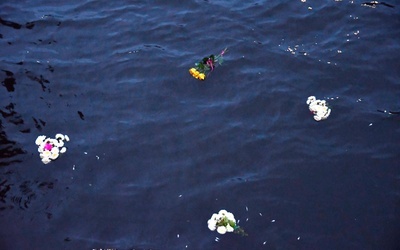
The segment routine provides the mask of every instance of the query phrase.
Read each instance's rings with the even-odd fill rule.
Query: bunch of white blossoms
[[[325,100],[317,100],[315,96],[309,96],[306,103],[309,105],[309,110],[314,114],[314,118],[317,122],[318,121],[324,120],[328,118],[331,112],[331,110]]]
[[[219,234],[224,234],[227,232],[232,232],[235,230],[236,226],[236,221],[233,214],[224,210],[220,210],[218,214],[214,213],[207,223],[208,223],[208,227],[211,231],[215,231],[216,229]]]
[[[38,152],[40,153],[40,157],[43,163],[46,164],[50,163],[53,160],[58,159],[59,155],[66,152],[66,147],[64,147],[64,141],[69,141],[69,137],[66,135],[60,134],[56,134],[55,139],[49,138],[44,135],[42,135],[38,136],[35,142],[36,145],[38,145]]]

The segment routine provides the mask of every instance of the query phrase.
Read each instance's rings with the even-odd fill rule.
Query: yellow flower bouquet
[[[227,50],[227,48],[225,48],[220,54],[216,55],[212,54],[208,57],[204,57],[200,62],[196,63],[195,62],[195,67],[189,69],[189,73],[195,78],[199,80],[205,80],[206,76],[206,74],[208,74],[214,70],[214,69],[217,65],[221,65],[223,61],[223,56]]]

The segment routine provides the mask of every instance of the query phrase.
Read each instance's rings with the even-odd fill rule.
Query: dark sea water
[[[71,0],[67,1],[27,0],[13,1],[3,0],[0,4],[0,222],[0,249],[289,249],[400,249],[400,116],[381,113],[376,110],[400,111],[400,2],[387,0],[394,8],[379,4],[374,8],[362,6],[363,1],[306,0],[242,1],[238,0],[136,1]],[[69,135],[68,150],[54,162],[44,165],[40,160],[34,140],[40,135],[54,136],[57,132]],[[248,236],[233,234],[220,235],[207,229],[207,220],[222,208],[232,212]],[[224,62],[203,83],[190,76],[188,69],[205,56],[218,53],[228,46]],[[306,105],[307,97],[313,95],[328,102],[333,110],[327,121],[315,122]]]

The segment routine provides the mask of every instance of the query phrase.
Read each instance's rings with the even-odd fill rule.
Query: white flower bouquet
[[[309,96],[306,103],[309,105],[309,110],[314,114],[314,118],[317,122],[318,121],[324,120],[328,118],[331,112],[331,110],[325,100],[317,100],[315,96]]]
[[[235,219],[233,214],[225,210],[220,210],[218,214],[214,213],[207,223],[208,223],[208,227],[211,231],[215,231],[215,230],[220,234],[224,234],[227,232],[234,232],[242,235],[243,236],[247,236],[243,229],[238,226]]]
[[[64,141],[69,141],[69,137],[66,135],[60,134],[56,134],[55,139],[49,138],[44,135],[42,135],[38,136],[35,142],[36,145],[38,145],[38,152],[40,153],[40,157],[43,163],[46,164],[50,163],[52,160],[56,160],[59,156],[60,154],[65,153],[67,149],[64,145]]]

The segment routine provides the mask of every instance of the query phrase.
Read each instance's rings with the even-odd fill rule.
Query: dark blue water
[[[374,8],[362,6],[362,1],[221,1],[160,1],[4,1],[0,5],[0,74],[1,78],[0,121],[0,249],[336,249],[400,249],[400,116],[381,113],[376,109],[400,111],[400,6],[397,1],[390,2],[395,8],[379,5]],[[68,151],[56,161],[45,166],[40,160],[34,140],[41,134],[53,137],[57,133],[69,134]],[[207,220],[222,208],[232,212],[249,236],[244,237],[234,234],[219,235],[207,229]],[[227,46],[228,50],[223,63],[203,83],[189,76],[188,69],[205,56],[219,52]],[[310,95],[327,100],[332,108],[331,117],[321,122],[314,121],[305,102]]]

